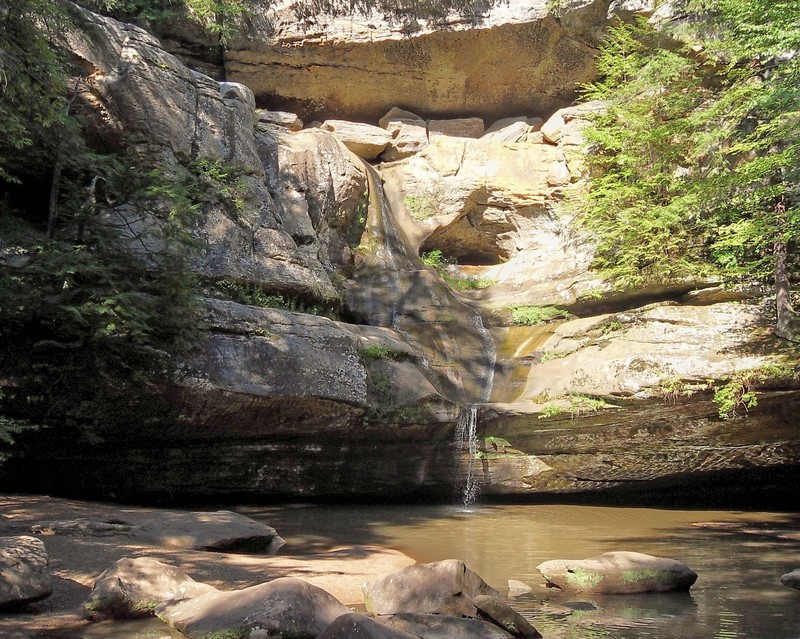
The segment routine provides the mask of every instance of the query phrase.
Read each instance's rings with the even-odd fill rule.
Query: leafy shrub
[[[516,325],[534,325],[558,319],[564,319],[570,316],[568,311],[554,306],[521,305],[508,307],[511,313],[513,323]]]
[[[738,414],[737,410],[744,409],[745,411],[758,405],[756,388],[769,381],[783,379],[794,380],[794,371],[788,366],[766,366],[758,368],[737,372],[723,386],[715,388],[713,400],[718,406],[718,414],[723,419],[728,419]]]

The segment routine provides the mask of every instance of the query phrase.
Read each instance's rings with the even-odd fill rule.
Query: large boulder
[[[800,568],[799,568],[792,571],[781,576],[781,584],[787,587],[795,589],[800,590]]]
[[[149,557],[129,558],[124,556],[102,573],[95,582],[92,591],[83,604],[89,617],[95,620],[104,618],[125,619],[152,616],[157,605],[164,601],[186,599],[216,591],[212,586],[194,581],[189,575],[182,570]]]
[[[555,560],[542,563],[537,568],[549,585],[565,591],[612,594],[655,593],[686,591],[695,583],[698,575],[682,563],[672,559],[652,556],[640,553],[623,551],[606,553],[594,558],[582,560]]]
[[[15,607],[43,599],[49,596],[53,590],[51,577],[48,571],[48,556],[44,543],[39,539],[28,536],[15,536],[13,537],[0,537],[0,607]]]
[[[419,635],[412,634],[357,613],[347,613],[336,618],[317,639],[419,639]]]
[[[463,138],[480,138],[484,133],[484,123],[481,118],[473,117],[461,118],[437,120],[429,120],[427,124],[428,132],[431,138],[438,136],[456,137]]]
[[[379,123],[392,137],[386,149],[382,155],[382,161],[395,161],[413,155],[429,145],[427,123],[423,118],[415,114],[397,107],[394,107],[380,119]]]
[[[317,128],[307,129],[296,133],[261,123],[256,134],[259,152],[267,174],[267,185],[277,208],[277,215],[281,228],[293,238],[300,253],[308,258],[309,262],[315,261],[346,269],[353,264],[353,249],[358,243],[366,212],[366,176],[363,162],[338,139],[334,133]]]
[[[402,612],[429,613],[475,617],[476,609],[471,598],[481,595],[499,595],[495,591],[461,561],[452,559],[426,564],[416,564],[364,585],[365,603],[368,611],[377,614],[394,614]]]
[[[339,616],[351,611],[325,591],[299,579],[285,577],[240,590],[225,592],[211,592],[188,600],[164,602],[154,609],[156,616],[181,632],[189,639],[195,639],[217,633],[228,633],[232,636],[251,636],[257,629],[265,636],[282,636],[297,639],[315,639]]]
[[[324,130],[332,132],[348,149],[363,159],[372,160],[382,153],[391,139],[391,134],[379,127],[372,125],[341,120],[327,120],[319,127]]]

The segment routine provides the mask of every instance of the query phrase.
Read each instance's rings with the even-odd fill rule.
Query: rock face
[[[97,620],[102,618],[123,619],[152,616],[157,605],[165,601],[186,599],[217,591],[212,586],[196,582],[182,570],[149,557],[126,558],[118,560],[98,577],[91,592],[84,605],[90,618]]]
[[[697,575],[684,564],[675,560],[631,552],[610,552],[591,559],[581,560],[556,560],[543,563],[536,567],[549,584],[566,591],[614,594],[655,593],[686,591],[696,582]]]
[[[527,1],[488,2],[480,14],[471,9],[436,15],[411,15],[392,22],[378,10],[339,16],[320,12],[298,17],[299,4],[281,3],[249,18],[247,26],[230,43],[225,55],[226,77],[251,87],[260,102],[299,113],[303,118],[343,117],[374,123],[395,104],[427,116],[477,115],[491,120],[530,111],[534,114],[548,113],[573,101],[576,84],[593,77],[593,42],[605,24],[609,0],[585,0],[569,3],[567,11],[558,19],[548,13],[546,0]]]
[[[299,579],[285,577],[238,591],[212,592],[184,601],[162,603],[154,610],[157,616],[190,639],[208,636],[214,633],[237,633],[262,631],[267,636],[290,636],[299,639],[316,639],[334,619],[351,611],[326,592]]]
[[[37,538],[26,536],[0,537],[0,607],[11,608],[44,599],[52,593],[51,577],[48,571],[48,556],[43,542]]]
[[[571,393],[596,396],[645,397],[670,378],[701,384],[707,379],[721,379],[738,369],[751,369],[776,364],[774,351],[763,352],[753,346],[765,327],[762,306],[755,304],[723,302],[704,306],[682,305],[671,303],[649,305],[623,313],[603,314],[562,322],[543,331],[542,327],[518,328],[496,332],[498,339],[509,341],[500,350],[509,351],[533,338],[518,354],[517,359],[536,357],[540,362],[530,364],[528,381],[514,389],[498,387],[498,401],[521,401],[534,399],[546,391],[553,396]],[[781,349],[776,341],[775,350]]]
[[[393,614],[401,612],[422,613],[430,613],[472,617],[476,616],[476,608],[471,598],[481,595],[498,595],[477,574],[468,569],[462,561],[454,560],[446,560],[428,564],[417,564],[364,585],[365,602],[367,610],[376,614]]]
[[[326,497],[451,499],[466,457],[453,442],[460,409],[480,402],[478,433],[483,439],[479,482],[484,493],[555,493],[661,485],[707,478],[724,493],[732,472],[746,485],[792,492],[800,465],[800,434],[788,427],[798,406],[797,393],[769,394],[747,415],[748,429],[720,420],[707,390],[744,369],[798,360],[769,335],[764,308],[724,292],[692,296],[687,293],[709,283],[689,282],[618,295],[590,269],[593,243],[559,204],[583,173],[581,124],[602,105],[569,105],[575,80],[591,77],[591,44],[606,21],[609,0],[576,0],[557,18],[546,11],[545,2],[487,2],[483,14],[424,16],[389,25],[379,16],[295,16],[307,3],[273,3],[234,39],[226,61],[232,82],[218,82],[183,66],[144,31],[70,6],[75,25],[66,38],[85,74],[77,101],[93,139],[106,148],[127,150],[164,173],[204,178],[203,167],[222,167],[236,179],[206,195],[191,229],[201,248],[192,265],[204,289],[204,341],[184,362],[180,386],[157,389],[175,408],[169,427],[144,422],[134,432],[98,434],[106,440],[90,444],[64,433],[39,433],[17,444],[19,456],[1,467],[6,487],[123,499]],[[536,327],[509,327],[511,307],[523,304],[568,306],[578,319]],[[138,219],[146,243],[149,213],[104,202],[98,205],[111,221]],[[588,410],[578,394],[601,397],[616,407],[603,414]],[[439,251],[452,262],[436,270],[419,261],[419,253]],[[613,2],[614,12],[649,11],[645,2]],[[298,114],[331,117],[324,126],[304,129]],[[292,309],[265,309],[239,303],[266,299]],[[457,285],[485,279],[485,288],[458,292]],[[109,522],[87,522],[88,534],[102,534]],[[256,101],[273,109],[290,104],[295,112],[256,109]],[[376,156],[385,162],[377,171],[362,159]],[[699,391],[690,402],[681,393],[687,388]],[[275,73],[265,74],[259,65],[273,63]],[[32,465],[49,471],[31,476]]]
[[[497,406],[486,410],[480,422],[480,433],[490,433],[511,443],[503,452],[486,450],[478,480],[484,493],[543,494],[602,491],[603,498],[686,506],[699,502],[720,507],[752,498],[767,504],[791,503],[784,486],[792,483],[800,463],[800,440],[788,425],[800,406],[800,396],[795,392],[764,393],[759,398],[759,407],[750,410],[746,417],[720,420],[715,406],[707,396],[681,400],[658,399],[598,412],[566,408],[560,415],[542,420],[528,404]]]

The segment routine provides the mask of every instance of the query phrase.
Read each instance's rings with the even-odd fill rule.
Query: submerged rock
[[[509,578],[508,583],[508,597],[515,597],[521,595],[526,594],[532,591],[531,587],[523,582]]]
[[[232,511],[171,511],[166,510],[155,513],[124,513],[125,521],[118,518],[103,520],[89,518],[43,521],[33,526],[32,531],[36,533],[65,535],[110,536],[119,535],[149,539],[168,547],[219,552],[252,552],[275,554],[285,543],[274,528]]]
[[[408,633],[401,629],[389,626],[376,620],[357,613],[348,613],[337,617],[317,639],[419,639],[419,635]]]
[[[789,588],[800,590],[800,568],[799,568],[781,576],[781,583],[785,586]]]
[[[496,596],[480,595],[473,598],[473,603],[477,607],[480,617],[492,622],[513,636],[523,639],[541,639],[541,635],[526,619],[510,606]]]
[[[460,639],[508,639],[513,636],[495,625],[486,621],[470,618],[441,614],[398,613],[384,621],[388,626],[401,630],[421,639],[451,639],[456,637]]]
[[[658,593],[688,590],[696,581],[698,575],[682,563],[672,559],[657,557],[635,552],[609,552],[594,558],[582,560],[555,560],[542,563],[537,568],[549,585],[566,591],[614,594],[625,594],[654,592]]]
[[[0,537],[0,607],[11,608],[40,600],[50,596],[53,590],[51,577],[48,571],[48,555],[44,544],[41,540],[28,536],[15,536],[13,537]]]

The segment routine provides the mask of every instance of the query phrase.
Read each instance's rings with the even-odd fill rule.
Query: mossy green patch
[[[664,579],[670,575],[664,571],[653,569],[642,569],[640,570],[624,570],[621,574],[622,580],[626,582],[636,582],[655,579]]]
[[[602,574],[578,568],[574,568],[568,570],[565,574],[565,581],[570,584],[583,588],[592,588],[596,586],[604,580],[605,576]]]

